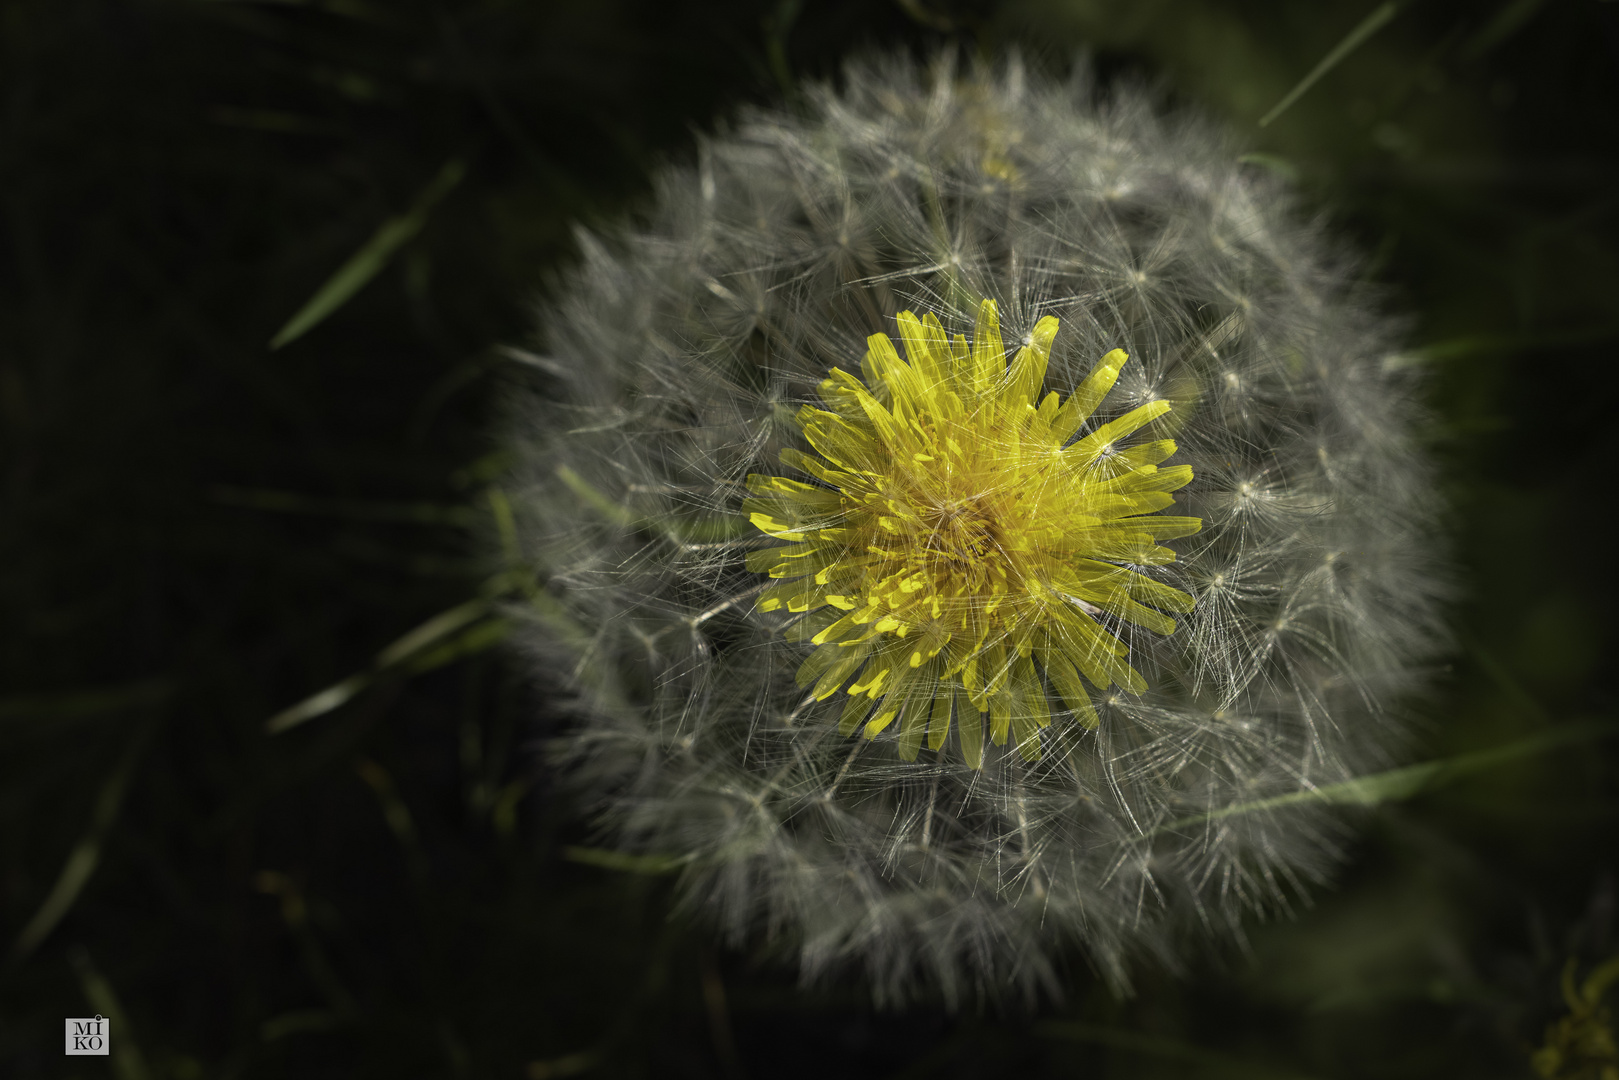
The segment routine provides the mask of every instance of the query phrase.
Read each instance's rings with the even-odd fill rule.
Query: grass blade
[[[14,957],[21,959],[32,953],[61,921],[72,907],[98,866],[103,839],[117,816],[130,781],[143,754],[150,729],[149,725],[141,728],[103,786],[93,810],[89,827],[70,853],[55,883],[40,907],[18,935],[13,947]]]
[[[616,871],[650,875],[662,875],[678,871],[689,859],[683,857],[652,854],[643,855],[607,849],[569,845],[563,848],[563,857],[569,861]]]
[[[294,492],[216,485],[212,490],[214,501],[222,505],[280,513],[308,515],[370,522],[436,524],[470,527],[481,522],[481,513],[469,506],[428,503],[380,502],[311,496]]]
[[[337,708],[370,686],[380,675],[489,614],[495,607],[491,598],[480,597],[444,611],[427,620],[383,649],[370,667],[316,693],[270,718],[266,723],[267,733],[278,734]]]
[[[463,178],[466,166],[458,158],[445,164],[433,181],[426,187],[406,214],[385,221],[365,244],[346,261],[287,322],[270,341],[269,348],[274,351],[299,338],[339,308],[381,271],[396,251],[420,232],[433,206]]]
[[[0,721],[39,719],[55,721],[71,721],[162,701],[172,690],[171,684],[163,679],[150,679],[135,683],[101,689],[54,694],[32,694],[0,698]]]
[[[1147,1058],[1183,1062],[1197,1068],[1198,1074],[1281,1080],[1311,1080],[1306,1074],[1235,1057],[1221,1052],[1167,1038],[1160,1034],[1107,1027],[1099,1024],[1071,1021],[1046,1021],[1037,1026],[1036,1033],[1047,1039],[1095,1044],[1127,1051]]]
[[[110,1048],[110,1065],[118,1080],[146,1080],[150,1073],[138,1045],[126,1011],[108,979],[96,968],[85,949],[80,945],[69,952],[69,960],[77,975],[86,1000],[98,1015],[104,1015],[112,1021],[111,1029],[117,1040],[116,1049]]]
[[[1559,725],[1540,734],[1499,747],[1460,755],[1447,759],[1420,763],[1325,786],[1229,806],[1219,810],[1177,819],[1146,833],[1147,837],[1232,817],[1300,803],[1317,802],[1332,805],[1374,806],[1384,802],[1408,798],[1458,777],[1545,752],[1566,745],[1619,733],[1619,726],[1607,720]]]
[[[1393,18],[1398,10],[1398,4],[1390,0],[1373,11],[1343,39],[1274,107],[1259,122],[1259,127],[1266,127],[1301,97],[1316,82]]]

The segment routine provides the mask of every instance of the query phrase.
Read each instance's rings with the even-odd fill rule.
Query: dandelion
[[[884,1005],[933,994],[950,1003],[1061,991],[1063,966],[1077,955],[1122,988],[1142,960],[1177,965],[1189,934],[1241,935],[1244,912],[1284,910],[1339,859],[1340,822],[1301,795],[1397,762],[1403,743],[1402,707],[1445,645],[1432,473],[1415,439],[1412,368],[1397,361],[1400,330],[1353,279],[1354,263],[1298,216],[1278,179],[1243,165],[1228,135],[1125,88],[1100,96],[1082,72],[1062,83],[1028,74],[1017,60],[967,71],[887,56],[851,65],[841,90],[814,89],[801,113],[757,111],[700,145],[695,166],[665,170],[646,219],[601,238],[581,233],[582,261],[543,317],[542,383],[515,403],[518,538],[547,580],[525,639],[543,678],[565,681],[577,706],[553,756],[595,811],[607,843],[679,865],[682,904],[730,940],[791,953],[807,981],[856,968]]]
[[[898,315],[911,363],[900,359],[887,335],[872,335],[866,357],[872,388],[837,367],[820,388],[832,411],[803,406],[797,422],[822,460],[786,447],[781,462],[821,482],[820,486],[769,475],[749,475],[751,523],[788,545],[751,552],[746,566],[790,581],[760,594],[759,611],[814,612],[829,605],[837,612],[797,624],[817,647],[799,669],[798,680],[823,701],[851,679],[839,732],[849,734],[878,700],[864,733],[871,740],[900,716],[900,757],[916,761],[925,729],[932,751],[943,746],[955,701],[964,758],[975,769],[982,764],[982,724],[974,713],[991,713],[993,742],[1003,746],[1013,725],[1024,760],[1040,758],[1039,730],[1050,725],[1050,712],[1031,655],[1083,727],[1096,728],[1097,717],[1078,673],[1102,690],[1115,683],[1140,692],[1142,678],[1122,659],[1127,650],[1091,616],[1103,614],[1168,635],[1176,622],[1139,602],[1190,611],[1193,597],[1098,556],[1145,566],[1173,562],[1175,554],[1155,541],[1198,532],[1199,518],[1141,516],[1163,508],[1192,477],[1189,467],[1156,468],[1176,447],[1165,438],[1123,452],[1114,445],[1170,410],[1168,401],[1147,403],[1069,443],[1113,385],[1127,356],[1114,349],[1065,403],[1052,391],[1035,407],[1059,321],[1043,317],[1008,368],[1003,361],[996,304],[986,298],[980,307],[972,347],[959,335],[950,343],[935,316]]]

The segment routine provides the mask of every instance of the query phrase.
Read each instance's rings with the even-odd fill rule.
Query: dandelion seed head
[[[927,994],[953,1004],[1060,992],[1068,965],[1085,962],[1122,988],[1140,963],[1180,964],[1192,935],[1241,936],[1244,912],[1287,910],[1341,858],[1342,822],[1301,795],[1400,761],[1407,703],[1447,644],[1433,472],[1417,440],[1416,367],[1383,362],[1401,351],[1401,328],[1274,175],[1238,164],[1240,147],[1218,127],[1122,87],[1100,94],[1082,72],[1064,83],[1005,64],[969,69],[888,57],[851,64],[840,88],[811,88],[802,112],[754,111],[698,145],[695,165],[665,170],[641,222],[580,239],[580,260],[542,316],[546,380],[513,403],[518,537],[547,584],[519,616],[539,675],[571,693],[575,717],[550,754],[613,846],[678,862],[683,907],[735,945],[772,941],[795,954],[804,979],[860,976],[884,1005]]]

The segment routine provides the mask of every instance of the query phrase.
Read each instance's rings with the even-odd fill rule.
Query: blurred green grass
[[[1258,122],[1380,7],[1281,0],[1026,0],[877,4],[846,0],[686,2],[14,0],[0,7],[0,440],[0,584],[8,617],[0,663],[0,894],[9,957],[0,971],[0,1075],[23,1077],[742,1075],[1527,1076],[1569,956],[1588,966],[1614,952],[1615,746],[1600,739],[1513,760],[1372,812],[1341,886],[1281,923],[1253,926],[1248,950],[1193,959],[1187,978],[1149,974],[1135,999],[1115,1001],[1075,962],[1069,1000],[1031,1016],[872,1015],[855,984],[802,993],[769,953],[727,954],[667,918],[668,881],[579,859],[592,838],[548,788],[534,748],[553,718],[478,603],[491,573],[480,537],[499,537],[501,458],[490,428],[504,386],[521,376],[529,302],[570,264],[573,228],[634,210],[657,163],[689,154],[692,131],[835,69],[852,48],[1019,45],[1054,65],[1087,43],[1104,75],[1146,77],[1248,130],[1260,159],[1293,175],[1414,315],[1412,362],[1428,368],[1456,548],[1470,592],[1455,614],[1466,644],[1426,713],[1424,758],[1471,754],[1583,720],[1615,720],[1612,570],[1601,547],[1617,453],[1610,411],[1619,338],[1619,4],[1597,0],[1403,3],[1263,129]],[[101,1011],[117,1019],[112,1060],[61,1057],[61,1019]],[[275,736],[266,721],[357,674],[352,694]],[[346,265],[318,320],[296,319]]]

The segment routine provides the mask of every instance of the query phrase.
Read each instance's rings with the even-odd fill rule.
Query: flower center
[[[759,609],[803,614],[788,633],[816,645],[797,676],[820,699],[848,693],[841,729],[848,735],[863,722],[869,739],[898,720],[901,756],[914,761],[922,742],[941,748],[955,717],[965,757],[974,768],[981,764],[984,716],[997,745],[1014,733],[1024,759],[1036,758],[1055,702],[1090,728],[1098,721],[1081,677],[1099,691],[1115,684],[1138,692],[1145,687],[1118,635],[1126,623],[1169,634],[1176,622],[1159,610],[1190,611],[1193,598],[1134,569],[1173,562],[1174,553],[1156,542],[1197,532],[1200,519],[1158,515],[1192,477],[1189,466],[1158,468],[1176,449],[1164,438],[1120,450],[1117,444],[1170,410],[1169,402],[1155,401],[1074,438],[1112,387],[1127,357],[1120,349],[1109,353],[1065,402],[1052,392],[1037,402],[1058,322],[1047,316],[1008,365],[994,302],[981,303],[973,341],[947,337],[935,315],[897,317],[909,363],[883,333],[868,338],[865,382],[837,368],[819,388],[826,410],[805,405],[796,419],[814,454],[784,449],[781,462],[817,482],[751,474],[746,509],[754,526],[785,544],[750,553],[748,568],[784,580],[761,593]]]
[[[944,505],[925,507],[921,516],[929,531],[921,555],[921,561],[943,561],[954,565],[937,568],[942,571],[970,574],[982,559],[990,556],[997,546],[993,518],[990,510],[976,500],[969,498]]]

